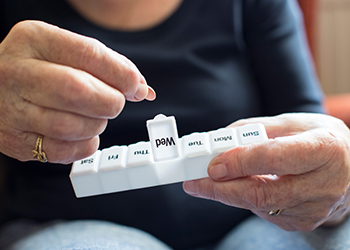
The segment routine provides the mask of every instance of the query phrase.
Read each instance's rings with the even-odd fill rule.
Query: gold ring
[[[278,210],[273,210],[269,211],[269,215],[272,216],[276,216],[280,214],[282,214],[280,213],[284,210],[282,209],[276,209]]]
[[[45,153],[46,152],[42,151],[42,145],[44,136],[40,134],[39,135],[36,142],[35,148],[32,152],[33,154],[33,158],[35,158],[39,161],[43,163],[47,162],[47,158]]]

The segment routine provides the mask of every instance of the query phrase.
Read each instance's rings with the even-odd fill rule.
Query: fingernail
[[[156,99],[156,94],[153,88],[149,86],[148,87],[148,93],[146,98],[148,101],[152,101]]]
[[[134,96],[135,99],[139,101],[143,100],[148,95],[149,89],[147,85],[143,83],[138,85],[140,86],[139,87]]]
[[[195,181],[187,181],[183,183],[183,185],[184,191],[190,195],[197,195],[198,193],[198,189],[197,185]]]
[[[217,164],[210,167],[208,173],[209,171],[209,176],[213,178],[214,179],[222,179],[226,177],[227,175],[227,170],[226,165],[225,165],[221,163],[219,164]]]

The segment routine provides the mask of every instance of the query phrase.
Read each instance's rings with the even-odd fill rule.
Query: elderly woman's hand
[[[214,158],[209,165],[208,170],[209,178],[185,182],[183,187],[188,194],[198,197],[219,201],[225,204],[250,210],[262,218],[271,222],[288,231],[310,231],[323,224],[337,224],[349,213],[350,207],[350,131],[340,120],[329,116],[318,114],[286,114],[274,117],[249,119],[236,122],[229,126],[239,126],[249,123],[264,123],[270,140],[259,143],[237,147]],[[279,215],[270,216],[268,212],[283,209]]]
[[[57,163],[68,163],[89,156],[99,147],[99,134],[103,132],[107,124],[108,119],[116,117],[123,109],[125,100],[134,101],[140,101],[144,99],[152,100],[156,97],[154,92],[146,83],[144,78],[133,63],[123,56],[113,51],[94,39],[82,36],[45,23],[34,21],[27,21],[16,24],[0,45],[0,82],[1,86],[0,101],[0,152],[22,161],[33,160],[33,153],[39,133],[45,137],[41,149],[45,152],[49,161]]]

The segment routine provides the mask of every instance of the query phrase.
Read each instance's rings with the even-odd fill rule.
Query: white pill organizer
[[[234,128],[223,128],[213,131],[208,132],[194,133],[178,138],[176,123],[173,116],[167,117],[161,114],[152,119],[147,121],[147,126],[150,142],[140,142],[126,146],[115,146],[97,151],[91,156],[73,163],[70,175],[71,182],[77,198],[142,188],[167,184],[208,177],[207,168],[211,159],[223,152],[238,146],[259,142],[268,139],[264,126],[261,124],[250,124]]]

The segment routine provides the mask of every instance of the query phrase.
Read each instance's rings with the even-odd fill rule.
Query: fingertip
[[[198,186],[196,181],[192,180],[190,181],[185,181],[183,184],[183,188],[186,193],[192,196],[197,196],[198,194]]]
[[[208,174],[212,179],[217,180],[221,180],[227,177],[228,174],[226,165],[222,164],[223,163],[219,163],[214,165],[209,166],[208,170]]]
[[[146,97],[146,100],[151,101],[155,100],[156,98],[156,93],[152,87],[148,86],[148,93]]]
[[[135,94],[133,99],[129,99],[129,101],[135,101],[137,102],[142,101],[145,99],[149,101],[152,101],[156,99],[156,94],[153,88],[147,85],[142,83],[139,87]]]
[[[145,99],[148,95],[149,90],[147,85],[143,83],[141,83],[138,88],[134,96],[134,99],[137,101],[141,101]]]

